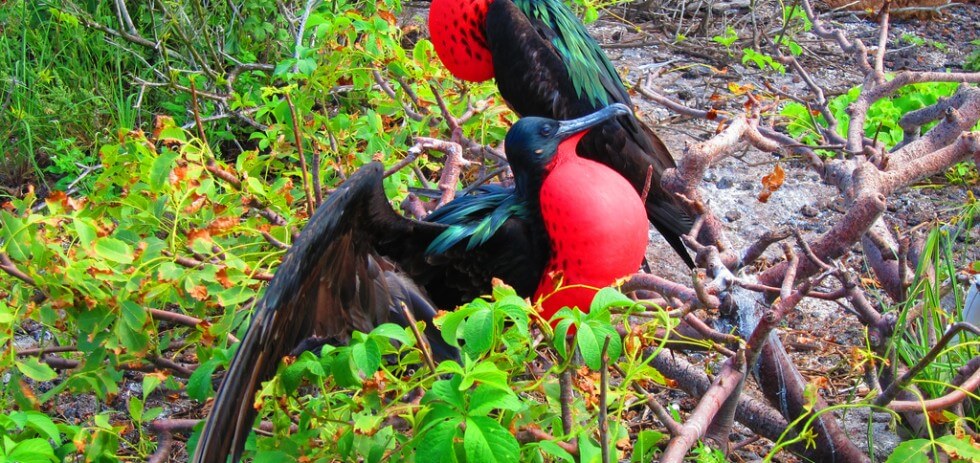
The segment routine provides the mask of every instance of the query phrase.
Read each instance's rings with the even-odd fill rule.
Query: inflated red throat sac
[[[583,133],[562,141],[540,189],[540,207],[551,245],[552,253],[534,298],[541,301],[541,315],[547,320],[563,307],[577,307],[586,312],[598,289],[612,284],[638,270],[643,260],[648,242],[648,224],[644,206],[635,190],[621,175],[604,165],[578,156],[574,150]]]
[[[432,41],[439,57],[448,70],[458,78],[475,82],[482,82],[494,77],[492,57],[488,48],[485,29],[487,10],[492,0],[433,0],[429,11],[429,27]]]

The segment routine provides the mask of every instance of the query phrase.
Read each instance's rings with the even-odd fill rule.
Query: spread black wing
[[[257,303],[250,326],[222,382],[192,460],[199,463],[225,462],[230,454],[237,463],[256,414],[251,402],[261,383],[275,375],[279,360],[314,335],[335,343],[348,343],[352,330],[367,332],[385,321],[404,323],[401,306],[402,302],[412,310],[416,319],[426,321],[426,334],[437,358],[455,357],[456,351],[445,343],[431,324],[438,308],[451,310],[461,303],[490,292],[492,277],[501,278],[525,294],[533,293],[547,257],[547,242],[541,243],[532,229],[538,226],[525,220],[510,219],[483,246],[467,251],[461,245],[439,255],[427,255],[424,250],[448,226],[406,219],[392,210],[382,187],[383,165],[374,162],[359,169],[320,206],[287,253],[262,299]]]

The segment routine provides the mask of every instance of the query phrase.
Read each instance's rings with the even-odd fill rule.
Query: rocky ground
[[[807,237],[821,234],[844,213],[844,202],[836,189],[821,182],[819,176],[800,159],[786,159],[746,147],[713,166],[703,178],[702,193],[716,215],[723,219],[728,237],[735,249],[742,249],[767,231],[788,226],[802,230]],[[709,38],[722,33],[726,24],[719,19],[709,33],[676,41],[677,24],[654,20],[641,24],[639,32],[610,17],[592,26],[619,68],[628,69],[628,81],[639,84],[652,74],[648,85],[698,110],[717,106],[719,100],[730,99],[724,107],[737,113],[742,100],[730,96],[729,83],[765,88],[765,82],[801,96],[806,89],[799,78],[746,67]],[[835,304],[809,300],[790,316],[781,338],[807,380],[823,378],[828,382],[822,393],[828,401],[847,400],[854,391],[853,371],[848,362],[851,351],[864,344],[864,327]],[[886,68],[897,70],[961,70],[965,57],[974,49],[968,42],[977,38],[980,27],[980,5],[952,5],[937,16],[895,20],[889,33],[890,50],[885,57]],[[951,185],[945,176],[928,179],[889,198],[887,224],[919,235],[929,232],[929,225],[947,221],[957,206],[964,204],[971,189],[976,196],[980,191],[975,183]],[[806,50],[802,62],[830,97],[861,83],[862,77],[834,46],[803,37],[798,40]],[[716,123],[680,117],[636,94],[634,100],[680,159],[686,145],[706,139],[715,132]],[[652,239],[648,256],[654,272],[680,282],[690,281],[686,269],[662,240]],[[870,45],[877,42],[878,26],[863,15],[839,12],[832,15],[835,25]],[[786,183],[764,203],[757,199],[762,189],[761,178],[772,171],[777,161],[786,172]],[[747,9],[736,5],[718,15],[736,27],[742,39],[752,37]],[[958,249],[960,266],[980,258],[975,242],[977,230]],[[897,444],[897,437],[884,431],[884,425],[875,433],[880,455]],[[766,445],[746,447],[734,458],[753,461],[766,451]],[[846,259],[856,268],[862,268],[859,248]],[[793,456],[780,456],[785,461],[797,461]]]

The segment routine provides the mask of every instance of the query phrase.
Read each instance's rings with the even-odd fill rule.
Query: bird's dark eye
[[[540,132],[541,136],[545,137],[549,137],[551,136],[553,132],[553,128],[551,124],[545,124],[541,126]]]

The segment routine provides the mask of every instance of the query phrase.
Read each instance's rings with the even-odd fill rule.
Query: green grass
[[[11,1],[0,5],[0,68],[2,79],[0,95],[4,111],[0,112],[0,141],[7,160],[0,169],[0,183],[13,186],[21,182],[44,183],[54,180],[50,188],[63,188],[81,171],[74,163],[95,164],[100,146],[113,139],[117,128],[135,127],[136,113],[131,107],[138,89],[131,88],[132,76],[141,72],[134,58],[106,41],[102,33],[82,27],[70,17],[49,8],[49,2]],[[89,13],[97,17],[108,15],[107,6],[97,1]]]
[[[922,256],[905,302],[894,308],[899,314],[899,321],[891,348],[905,365],[915,365],[932,347],[934,343],[930,338],[940,339],[948,326],[961,320],[965,294],[962,286],[956,283],[956,276],[975,265],[955,250],[968,249],[976,245],[975,238],[969,234],[973,221],[980,210],[980,202],[971,197],[965,204],[957,206],[959,211],[950,223],[936,225],[928,235],[922,252]],[[947,347],[943,353],[914,379],[914,385],[930,397],[939,397],[946,393],[957,370],[980,352],[980,343],[972,334],[962,334]],[[979,413],[975,410],[967,410],[966,416],[976,424]],[[966,239],[965,245],[956,241]]]

